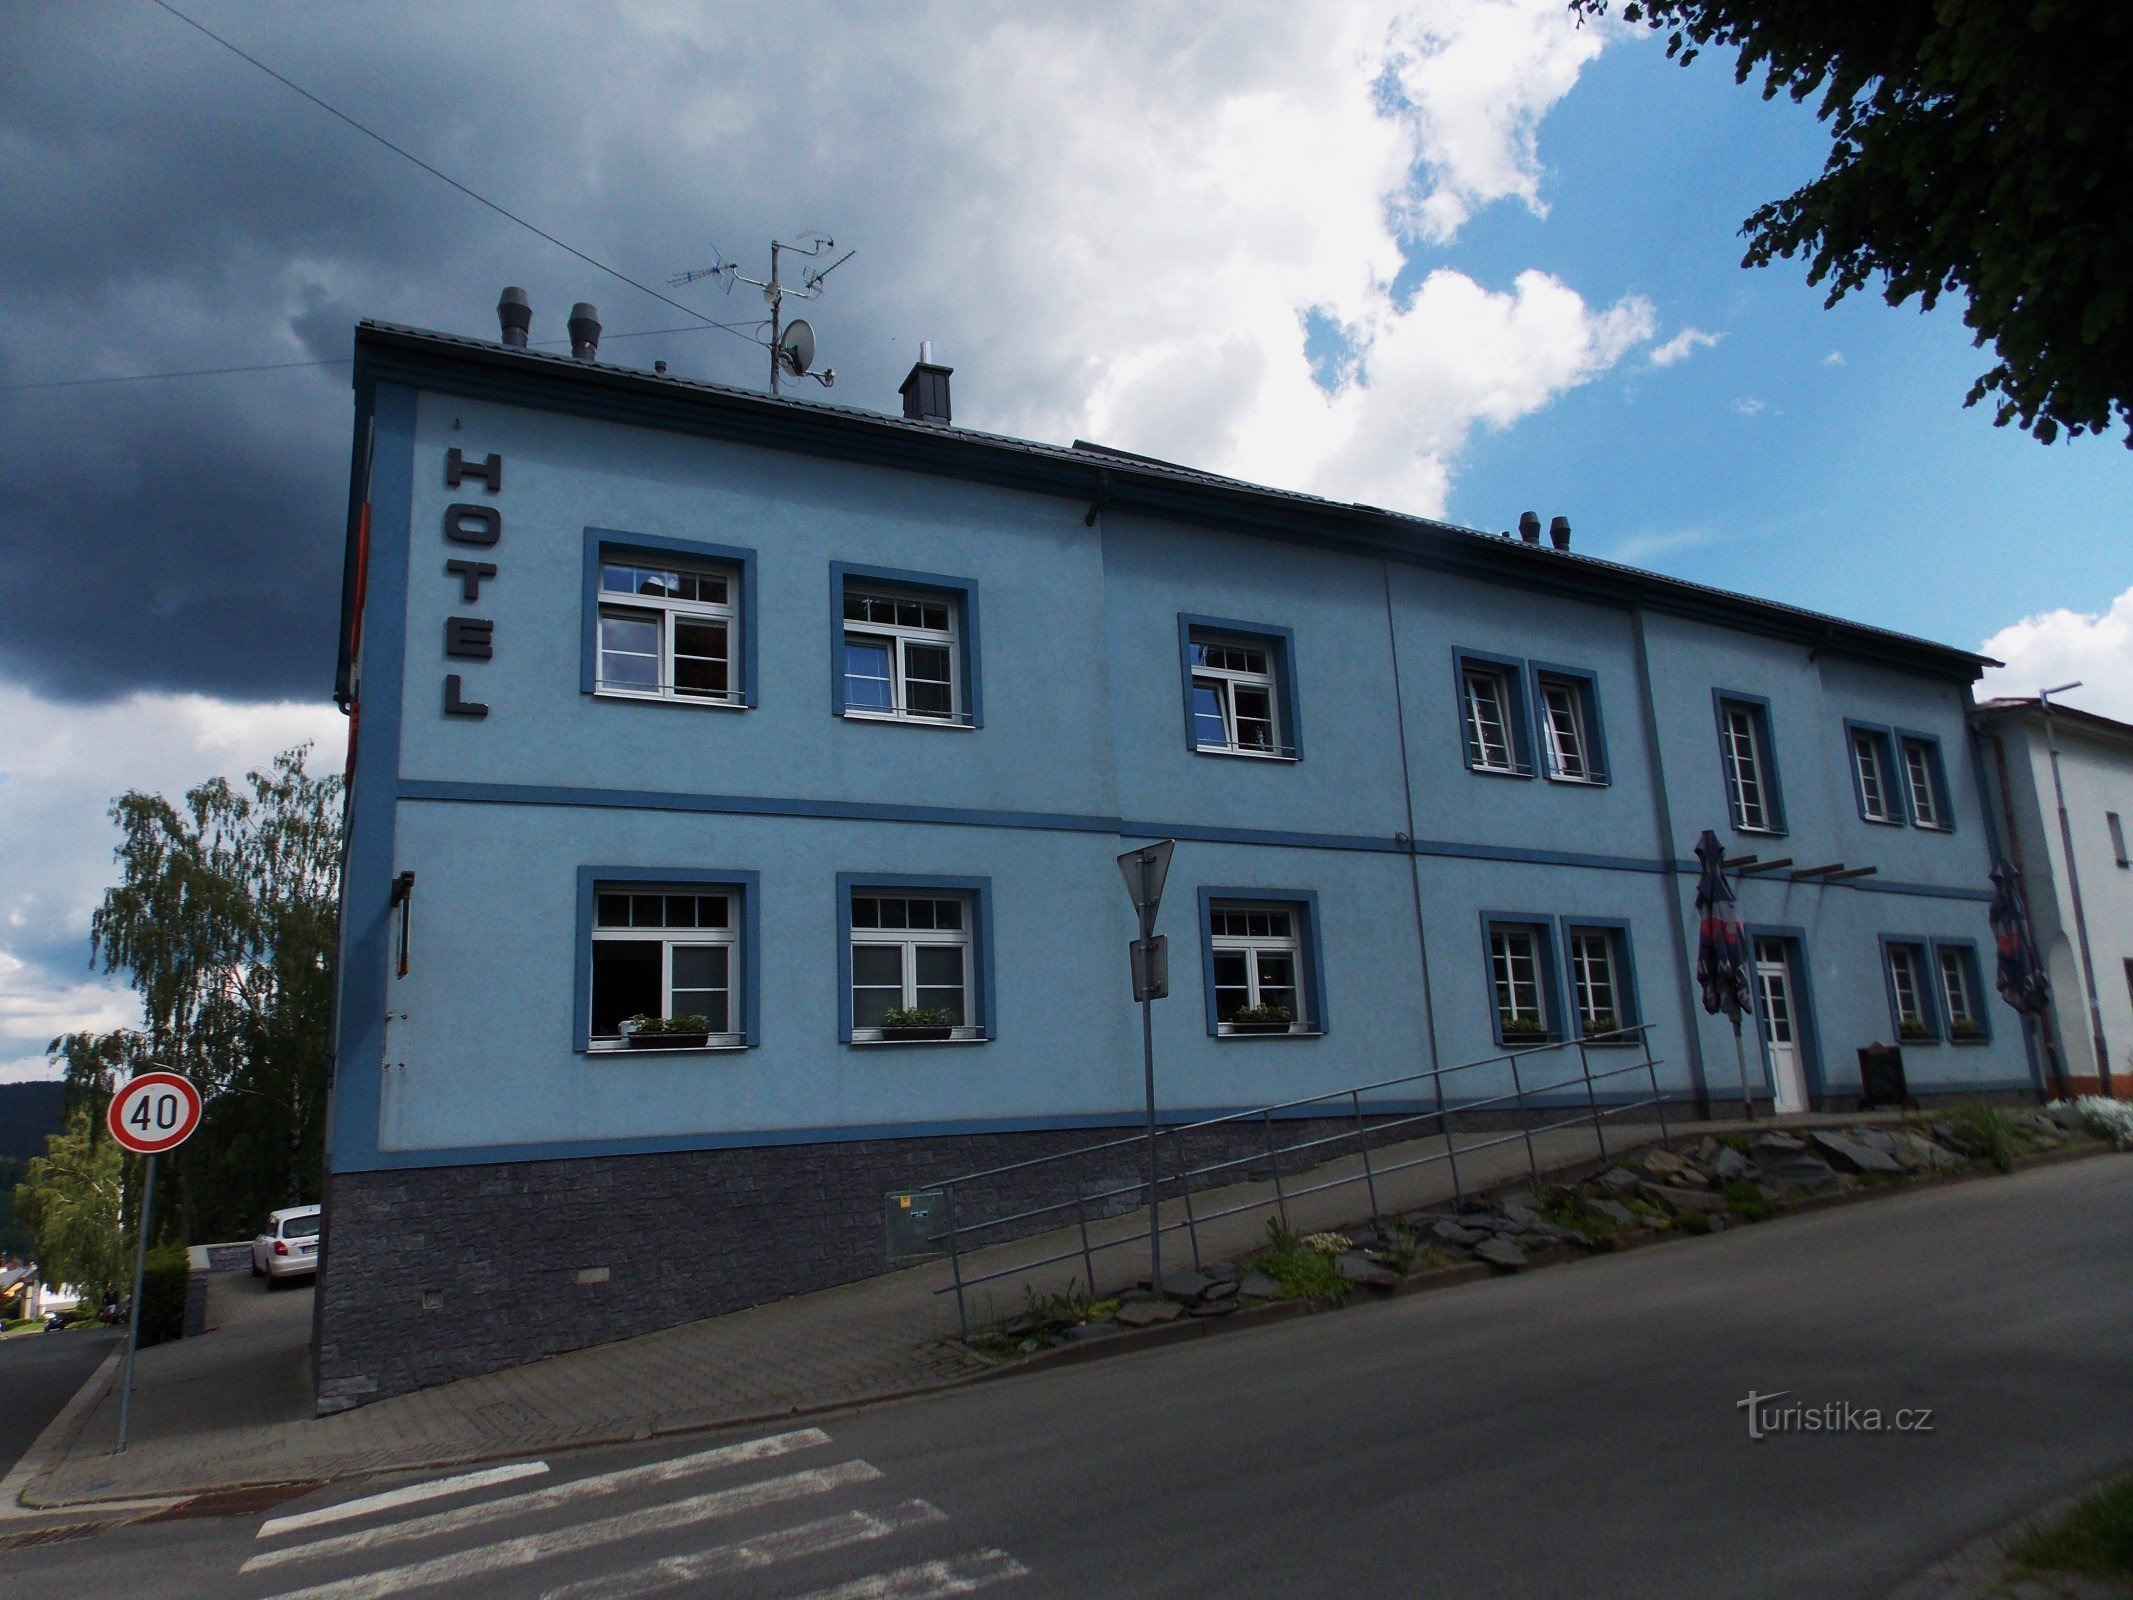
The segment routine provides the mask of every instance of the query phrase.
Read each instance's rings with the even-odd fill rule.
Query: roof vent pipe
[[[516,286],[507,286],[501,292],[496,308],[501,331],[501,342],[508,347],[525,350],[528,346],[532,314],[526,290]]]
[[[601,328],[596,307],[592,303],[580,302],[573,306],[567,325],[571,342],[573,359],[590,362],[597,358]]]
[[[1520,535],[1525,543],[1537,545],[1540,539],[1541,526],[1538,514],[1530,510],[1521,514],[1518,525]]]
[[[1549,527],[1549,536],[1554,548],[1558,551],[1568,551],[1571,540],[1571,526],[1567,517],[1558,515],[1552,518]]]

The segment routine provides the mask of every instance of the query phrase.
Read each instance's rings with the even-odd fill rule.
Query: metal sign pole
[[[151,1152],[146,1158],[141,1205],[140,1229],[129,1315],[129,1331],[118,1430],[117,1453],[124,1453],[128,1446],[131,1395],[133,1390],[145,1265],[145,1254],[148,1245],[156,1156]]]
[[[1174,847],[1174,841],[1167,840],[1122,854],[1116,859],[1138,917],[1141,936],[1130,951],[1136,996],[1142,1007],[1151,1291],[1162,1294],[1156,1100],[1152,1016],[1153,1000],[1167,996],[1167,951],[1153,933]]]
[[[1163,1292],[1160,1252],[1160,1226],[1158,1185],[1155,1074],[1153,1055],[1152,1015],[1153,992],[1144,992],[1142,1000],[1149,1202],[1150,1216],[1150,1266],[1152,1291],[1159,1295]],[[1150,937],[1153,916],[1143,913],[1143,938]]]

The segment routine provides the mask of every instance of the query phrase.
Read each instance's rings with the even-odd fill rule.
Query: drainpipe
[[[1644,609],[1632,608],[1635,659],[1641,694],[1648,776],[1654,798],[1659,849],[1670,910],[1668,922],[1674,950],[1678,994],[1698,1118],[1708,1120],[1712,1114],[1702,1049],[1694,982],[1695,959],[1686,939],[1679,869],[1647,643]]]
[[[1424,1013],[1425,1033],[1432,1070],[1440,1064],[1419,880],[1419,853],[1414,842],[1415,818],[1412,777],[1404,719],[1404,702],[1388,560],[1380,558],[1395,698],[1396,725],[1402,770],[1407,831],[1402,837],[1410,868],[1411,889]],[[1438,1112],[1444,1110],[1444,1091],[1441,1076],[1432,1079]]]
[[[1991,743],[1998,777],[1998,787],[2007,840],[2007,857],[2014,870],[2017,888],[2026,909],[2032,903],[2022,860],[2020,837],[2012,802],[2004,744],[1998,732],[1987,733],[1981,728],[1973,728],[1979,740]],[[2030,1055],[2031,1072],[2041,1095],[2044,1075],[2049,1075],[2059,1100],[2069,1098],[2068,1085],[2052,1028],[2051,1012],[2049,1008],[2037,1014],[2038,1034],[2034,1040],[2025,1021],[2023,1029],[2025,1049]],[[2041,1069],[2035,1057],[2038,1038],[2041,1042],[2044,1059]]]
[[[2100,1015],[2094,966],[2075,856],[2073,838],[2061,780],[2060,756],[2053,723],[2050,694],[2081,686],[2073,682],[2053,690],[2040,690],[2039,697],[2051,766],[2059,826],[2082,966],[2100,1094],[2106,1098],[2113,1098],[2112,1077]]]

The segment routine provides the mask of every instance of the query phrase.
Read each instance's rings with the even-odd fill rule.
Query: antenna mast
[[[729,293],[735,281],[759,288],[770,307],[768,350],[770,358],[770,393],[781,393],[781,375],[810,377],[826,388],[835,384],[834,367],[818,373],[810,371],[814,353],[814,332],[806,322],[795,318],[788,328],[783,319],[783,303],[786,298],[809,300],[817,298],[828,275],[857,253],[850,249],[824,267],[805,267],[798,285],[783,280],[781,255],[790,254],[813,261],[836,247],[835,239],[809,232],[806,246],[771,240],[771,266],[767,281],[744,276],[736,262],[725,260],[714,244],[715,263],[711,266],[683,271],[668,278],[669,286],[682,287],[706,278],[720,279]]]

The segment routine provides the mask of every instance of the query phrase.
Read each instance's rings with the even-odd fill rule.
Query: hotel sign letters
[[[445,509],[442,534],[449,545],[492,551],[500,542],[504,523],[498,508],[481,502],[454,502]],[[445,622],[444,653],[448,661],[488,661],[493,659],[494,621],[485,617],[452,614]],[[469,460],[456,446],[445,453],[445,485],[457,489],[470,481],[479,482],[491,496],[502,492],[503,456],[492,452],[482,461]],[[456,555],[445,562],[445,573],[459,581],[461,602],[471,606],[479,601],[482,585],[498,575],[495,562]],[[488,704],[465,697],[463,673],[453,672],[444,677],[444,713],[449,716],[479,719],[488,715]]]

